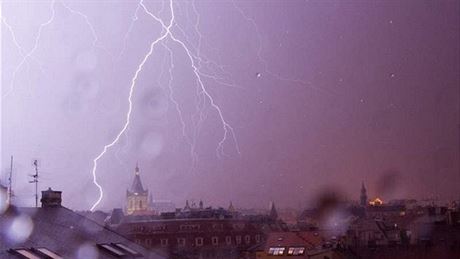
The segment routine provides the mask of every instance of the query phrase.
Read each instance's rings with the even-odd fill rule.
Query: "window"
[[[127,255],[121,250],[117,248],[112,246],[109,244],[98,244],[98,248],[99,247],[113,255],[120,257]]]
[[[250,235],[246,235],[245,238],[245,242],[246,244],[250,244]]]
[[[113,243],[111,244],[118,248],[122,250],[128,254],[134,255],[137,256],[141,254],[136,251],[123,244],[119,243]]]
[[[226,236],[225,241],[226,239],[226,244],[229,245],[233,244],[232,243],[231,236]]]
[[[304,255],[305,251],[305,248],[303,247],[290,247],[288,250],[288,255]]]
[[[196,238],[195,239],[195,245],[198,246],[203,246],[203,238],[202,237],[198,237]]]
[[[145,240],[145,245],[147,246],[151,246],[152,244],[152,240],[149,238]]]
[[[14,253],[18,254],[24,257],[24,258],[31,259],[40,259],[40,256],[37,255],[30,251],[31,250],[25,249],[11,249],[10,251]]]
[[[60,256],[54,252],[46,248],[35,248],[32,250],[36,251],[41,254],[47,257],[48,258],[57,259],[61,259],[64,258]]]
[[[256,243],[260,243],[260,236],[258,233],[256,236],[255,234],[255,239]]]
[[[268,254],[271,255],[283,255],[285,250],[285,248],[283,247],[270,247],[269,250]]]
[[[242,238],[241,240],[241,236],[238,235],[234,238],[236,238],[236,243],[237,245],[241,244]]]
[[[218,237],[212,237],[212,245],[217,246],[218,244]]]
[[[160,239],[160,243],[162,247],[163,246],[164,248],[164,246],[168,246],[168,239]]]
[[[186,240],[185,242],[185,238],[178,238],[177,240],[178,246],[185,246]]]

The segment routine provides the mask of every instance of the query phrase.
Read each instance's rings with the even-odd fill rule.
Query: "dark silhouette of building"
[[[0,215],[0,258],[119,258],[165,258],[155,253],[150,251],[121,235],[61,205],[62,199],[61,192],[50,189],[42,191],[41,208],[22,208],[11,206]]]

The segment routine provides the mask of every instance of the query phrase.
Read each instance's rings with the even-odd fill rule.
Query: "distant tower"
[[[189,206],[189,202],[190,201],[186,200],[186,204],[183,210],[186,211],[190,211],[191,209],[190,204]]]
[[[362,206],[366,206],[367,204],[368,199],[367,194],[366,187],[365,189],[364,182],[362,182],[360,198],[360,205]]]
[[[148,212],[149,208],[149,194],[148,190],[143,188],[140,177],[138,165],[136,163],[135,174],[134,179],[130,189],[126,191],[127,203],[127,214],[130,215],[134,214],[135,215],[144,214]]]
[[[275,220],[278,218],[278,214],[276,209],[275,206],[274,202],[272,202],[274,201],[270,202],[270,213],[269,215],[270,219]]]
[[[230,213],[234,213],[235,211],[235,209],[231,200],[228,208],[228,210]]]

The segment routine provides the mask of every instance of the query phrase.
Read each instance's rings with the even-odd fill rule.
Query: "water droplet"
[[[92,245],[89,243],[85,243],[81,245],[80,246],[77,251],[77,256],[75,256],[79,259],[94,259],[98,258],[98,252],[96,248]]]
[[[8,230],[8,237],[13,241],[19,243],[23,242],[29,237],[32,232],[33,228],[33,223],[31,219],[28,215],[22,214],[14,218]]]

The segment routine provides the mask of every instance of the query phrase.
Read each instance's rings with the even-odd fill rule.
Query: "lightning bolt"
[[[107,150],[116,144],[119,140],[121,136],[127,129],[130,123],[133,104],[132,99],[134,91],[139,75],[148,59],[152,55],[154,47],[161,41],[167,37],[168,33],[166,32],[158,38],[151,43],[148,53],[144,57],[141,62],[138,66],[131,81],[131,83],[128,98],[128,110],[126,114],[126,119],[124,124],[122,128],[113,140],[113,141],[108,144],[104,146],[102,151],[99,155],[94,158],[93,163],[92,174],[93,178],[93,182],[97,187],[99,191],[99,197],[89,210],[93,211],[98,206],[102,199],[104,195],[103,190],[101,186],[97,181],[97,177],[96,170],[97,172],[98,161],[103,157]],[[168,30],[173,24],[173,19],[172,17],[168,26],[164,26]],[[141,0],[141,5],[144,6]]]
[[[170,18],[168,24],[148,10],[143,1],[144,0],[140,0],[139,5],[149,17],[161,25],[162,31],[158,38],[151,42],[149,50],[144,57],[138,66],[131,81],[128,99],[128,109],[126,115],[126,120],[121,129],[112,141],[104,146],[102,151],[93,160],[93,166],[92,170],[93,182],[97,187],[99,191],[99,197],[89,210],[93,211],[99,205],[104,196],[103,187],[97,182],[97,173],[98,161],[105,155],[108,150],[116,144],[128,128],[131,120],[131,115],[133,107],[132,97],[140,74],[143,70],[145,64],[153,53],[154,47],[161,42],[163,47],[167,50],[170,58],[169,79],[168,83],[169,97],[178,112],[182,127],[183,135],[187,135],[185,131],[185,123],[180,108],[179,104],[174,98],[174,92],[171,85],[172,79],[172,71],[174,67],[173,58],[173,51],[167,44],[169,39],[180,46],[185,52],[187,56],[198,86],[198,92],[199,96],[203,96],[202,105],[204,105],[206,99],[212,108],[216,111],[222,125],[223,135],[217,145],[216,152],[218,156],[225,155],[224,148],[224,143],[231,137],[239,154],[240,151],[233,127],[227,122],[220,107],[214,100],[212,96],[208,91],[202,79],[203,76],[200,70],[200,66],[202,59],[196,57],[183,41],[177,38],[171,30],[175,23],[175,17],[173,0],[169,0]],[[137,8],[133,21],[137,19]],[[204,115],[200,115],[200,121],[204,120]],[[194,153],[194,144],[192,144],[192,157]]]

